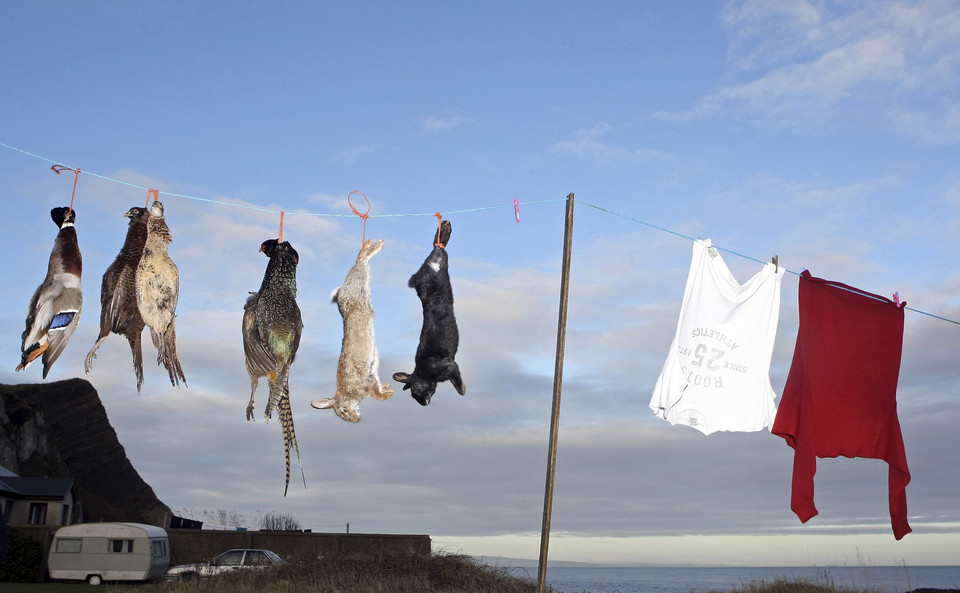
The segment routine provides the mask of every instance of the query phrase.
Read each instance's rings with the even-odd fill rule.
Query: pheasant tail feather
[[[289,396],[286,389],[277,406],[278,416],[280,420],[284,439],[284,443],[286,466],[286,472],[284,496],[286,496],[289,485],[291,467],[290,458],[290,452],[291,446],[296,453],[304,485],[306,487],[300,455],[295,433],[295,429]]]
[[[151,329],[151,337],[154,344],[158,351],[158,364],[163,365],[167,371],[172,385],[178,386],[181,380],[186,387],[187,383],[177,353],[176,344],[175,321],[172,319],[165,332],[163,332],[162,337]]]
[[[144,378],[143,371],[142,349],[141,342],[141,333],[128,333],[127,336],[130,346],[133,360],[133,364],[137,382],[137,391],[140,393]],[[91,362],[88,355],[88,364]]]
[[[268,402],[265,411],[265,417],[268,422],[272,417],[273,410],[278,407],[280,401],[285,398],[289,399],[288,393],[288,384],[290,365],[286,364],[276,371],[270,384],[270,389]]]

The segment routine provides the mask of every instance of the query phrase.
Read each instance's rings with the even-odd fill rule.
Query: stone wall
[[[307,561],[337,553],[350,554],[401,550],[422,554],[431,554],[431,538],[427,535],[307,533],[290,531],[236,531],[167,529],[171,547],[171,564],[182,564],[203,561],[231,548],[259,548],[272,550],[282,557]]]
[[[429,535],[307,533],[291,531],[234,531],[179,529],[167,529],[171,555],[171,565],[192,563],[204,561],[232,548],[259,548],[272,550],[286,560],[314,561],[335,554],[381,553],[399,551],[427,555],[431,553],[431,539]],[[43,545],[44,563],[42,574],[46,574],[46,557],[57,527],[35,526],[15,526],[19,532],[38,541]]]

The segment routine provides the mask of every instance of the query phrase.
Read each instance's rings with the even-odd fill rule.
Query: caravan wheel
[[[89,575],[87,579],[88,583],[93,586],[97,586],[102,583],[102,579],[100,575]]]

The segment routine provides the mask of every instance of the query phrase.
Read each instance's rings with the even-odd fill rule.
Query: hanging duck
[[[176,351],[175,317],[178,300],[179,286],[178,268],[168,255],[167,244],[171,242],[172,238],[164,217],[164,208],[161,202],[155,201],[151,204],[150,215],[147,221],[147,234],[143,251],[136,273],[136,293],[138,309],[145,324],[150,328],[152,341],[158,352],[158,365],[162,364],[166,368],[172,385],[178,386],[181,379],[186,386],[185,377]]]
[[[145,325],[137,304],[137,287],[136,276],[138,267],[142,257],[147,237],[147,221],[150,213],[145,207],[132,207],[124,216],[129,219],[127,233],[123,246],[113,262],[104,273],[101,286],[101,301],[100,332],[96,342],[88,354],[85,363],[85,372],[90,373],[99,346],[111,332],[125,336],[129,343],[133,358],[133,364],[139,393],[143,382],[141,335]]]
[[[31,299],[22,336],[22,357],[16,371],[24,370],[37,358],[42,355],[43,369],[42,377],[46,378],[51,367],[63,351],[79,322],[82,304],[81,278],[82,262],[75,226],[76,211],[69,207],[59,207],[51,210],[51,217],[59,229],[49,260],[47,275]]]
[[[265,416],[268,422],[275,407],[278,413],[284,438],[286,466],[285,497],[289,485],[290,473],[290,453],[291,447],[300,459],[289,395],[289,372],[298,349],[303,327],[300,309],[297,304],[296,269],[299,260],[297,252],[289,242],[270,239],[262,243],[260,249],[269,259],[259,291],[250,294],[244,307],[242,330],[247,372],[251,378],[251,393],[246,412],[248,423],[253,420],[254,397],[260,377],[267,376],[270,390]]]

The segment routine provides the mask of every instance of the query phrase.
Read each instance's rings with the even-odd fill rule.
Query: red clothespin
[[[521,218],[520,217],[519,202],[517,198],[513,201],[515,212],[515,219],[517,223],[520,223]]]
[[[895,292],[893,295],[893,299],[894,303],[897,308],[901,308],[905,307],[906,303],[905,301],[901,301],[899,296],[899,292]]]
[[[278,243],[282,243],[283,241],[283,229],[284,211],[280,211],[280,221],[278,235]]]
[[[159,192],[155,189],[148,189],[148,196],[146,201],[145,208],[149,209],[151,197],[152,197],[154,202],[157,202],[159,197]]]

